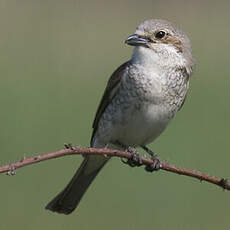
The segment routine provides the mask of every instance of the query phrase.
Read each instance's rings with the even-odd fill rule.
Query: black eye
[[[164,31],[160,31],[156,33],[155,36],[157,39],[162,39],[166,34]]]

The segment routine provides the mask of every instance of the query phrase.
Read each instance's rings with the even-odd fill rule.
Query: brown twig
[[[14,175],[16,169],[43,161],[55,158],[71,155],[102,155],[106,157],[117,157],[129,159],[132,157],[132,154],[128,152],[116,150],[113,150],[105,148],[97,149],[99,148],[86,148],[72,147],[72,145],[65,145],[66,149],[62,149],[58,151],[43,154],[32,157],[27,158],[23,157],[20,161],[6,165],[0,167],[0,173],[7,173],[7,175]],[[197,171],[183,168],[176,167],[165,162],[161,162],[161,166],[160,169],[166,171],[195,178],[196,178],[202,181],[206,181],[213,184],[217,185],[223,188],[223,189],[230,190],[230,185],[228,181],[224,178],[220,179]],[[142,160],[143,165],[150,165],[154,163],[154,161],[145,157],[141,157],[141,162]]]

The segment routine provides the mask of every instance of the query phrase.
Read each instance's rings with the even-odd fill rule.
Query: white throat
[[[152,50],[152,49],[139,46],[134,48],[134,50],[132,56],[131,61],[133,64],[137,64],[149,69],[149,68],[164,72],[168,70],[170,71],[175,68],[181,67],[185,67],[186,65],[186,61],[181,53],[178,53],[176,49],[173,46],[165,44],[158,44],[156,48],[157,49]]]
[[[133,53],[131,59],[132,63],[140,65],[144,67],[149,67],[151,68],[156,63],[159,58],[157,54],[153,51],[148,48],[143,47],[139,46],[134,48]]]

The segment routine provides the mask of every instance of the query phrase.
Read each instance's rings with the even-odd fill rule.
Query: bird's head
[[[137,47],[141,47],[143,52],[149,53],[149,50],[153,51],[156,54],[163,57],[165,59],[172,59],[176,57],[180,58],[185,60],[186,64],[193,65],[193,58],[192,58],[190,42],[187,36],[173,24],[168,21],[164,20],[154,19],[149,19],[151,20],[146,20],[138,26],[134,34],[128,37],[125,41],[126,44]]]

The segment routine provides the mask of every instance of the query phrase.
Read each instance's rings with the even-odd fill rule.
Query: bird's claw
[[[12,176],[16,174],[15,167],[14,165],[10,165],[9,170],[10,171],[7,171],[6,175]]]
[[[72,144],[70,143],[64,143],[64,147],[67,149],[74,150],[74,148]]]
[[[148,172],[158,171],[162,166],[160,159],[155,156],[152,156],[151,158],[153,161],[153,163],[149,165],[147,165],[145,166],[145,170]]]
[[[132,167],[136,167],[136,166],[138,167],[143,165],[141,158],[139,154],[134,148],[130,147],[126,150],[126,151],[130,153],[131,155],[131,157],[130,158],[126,160],[122,158],[121,161],[125,164],[127,164]]]

